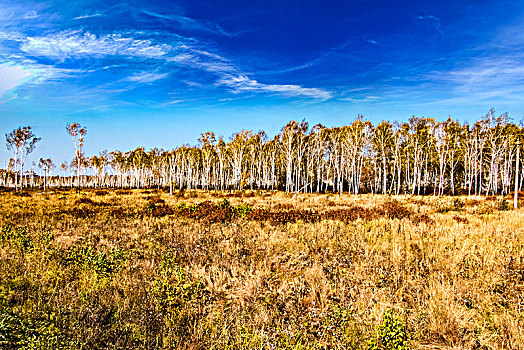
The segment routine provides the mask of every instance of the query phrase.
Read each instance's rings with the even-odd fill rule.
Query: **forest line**
[[[83,146],[88,129],[77,123],[68,124],[66,128],[73,141],[74,159],[57,167],[50,158],[43,158],[28,171],[24,172],[25,157],[34,150],[39,140],[32,132],[30,127],[19,128],[6,135],[7,147],[13,153],[7,167],[0,175],[0,186],[21,188],[25,186],[58,186],[108,188],[144,188],[195,189],[214,190],[247,189],[282,190],[289,192],[317,192],[401,194],[467,195],[505,195],[516,189],[521,190],[524,179],[524,172],[519,158],[524,135],[524,128],[509,121],[507,113],[497,116],[492,108],[486,115],[472,125],[450,119],[438,123],[435,119],[414,116],[404,123],[384,121],[376,125],[359,115],[350,125],[328,128],[320,124],[310,127],[306,121],[289,121],[274,138],[269,139],[264,131],[256,133],[244,130],[234,134],[228,142],[209,131],[201,134],[197,146],[184,145],[170,150],[137,148],[127,152],[116,150],[86,157]],[[49,176],[53,169],[59,170],[59,176]],[[37,165],[41,175],[35,172]]]

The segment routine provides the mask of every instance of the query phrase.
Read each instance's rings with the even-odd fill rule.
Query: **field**
[[[310,194],[290,195],[279,192],[231,192],[177,191],[174,196],[158,190],[78,190],[54,189],[46,193],[2,191],[0,198],[0,347],[7,349],[258,349],[524,349],[524,210],[513,210],[507,197],[444,197]]]

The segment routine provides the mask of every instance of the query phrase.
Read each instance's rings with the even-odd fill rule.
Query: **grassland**
[[[189,191],[171,196],[161,191],[53,190],[46,193],[28,192],[23,196],[5,190],[0,197],[0,348],[45,349],[427,349],[524,349],[524,210],[511,210],[503,197],[410,197],[287,194],[266,192],[221,193]]]

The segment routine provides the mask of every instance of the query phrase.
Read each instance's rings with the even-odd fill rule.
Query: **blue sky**
[[[524,1],[193,1],[20,1],[0,0],[0,131],[4,134],[19,126],[31,125],[42,141],[31,158],[52,157],[56,163],[73,158],[72,143],[65,130],[65,123],[77,122],[87,126],[86,149],[88,156],[105,149],[129,150],[138,146],[170,148],[186,143],[195,144],[200,133],[210,130],[227,137],[240,129],[265,130],[272,136],[289,120],[306,118],[312,124],[320,122],[328,126],[348,124],[360,113],[375,123],[385,119],[404,121],[413,115],[474,121],[493,107],[499,112],[508,112],[516,123],[524,117]],[[10,154],[3,146],[0,150],[1,167]]]

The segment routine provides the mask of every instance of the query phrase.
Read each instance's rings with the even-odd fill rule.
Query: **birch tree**
[[[15,167],[15,187],[21,191],[23,186],[23,170],[26,157],[33,152],[37,144],[41,139],[35,136],[29,125],[25,127],[20,127],[7,134],[6,135],[6,143],[7,147],[11,152],[15,161],[15,166],[18,165],[19,169],[19,177],[17,176],[17,172]]]
[[[76,168],[77,174],[77,186],[80,186],[80,179],[81,163],[83,155],[83,150],[84,138],[87,133],[87,128],[82,126],[78,123],[74,122],[74,123],[66,125],[66,129],[69,135],[72,137],[74,145],[75,151]]]

